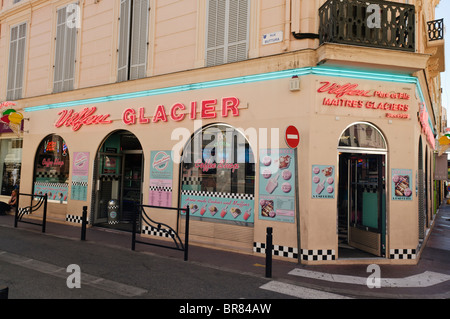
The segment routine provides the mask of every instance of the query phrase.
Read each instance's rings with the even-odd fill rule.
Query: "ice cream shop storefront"
[[[29,120],[24,134],[21,193],[49,194],[49,220],[79,225],[83,206],[88,206],[90,226],[130,230],[134,204],[190,208],[190,244],[254,254],[263,254],[267,227],[273,227],[274,254],[279,258],[305,263],[332,263],[366,259],[390,263],[415,262],[431,203],[431,182],[433,157],[433,125],[427,117],[427,103],[422,94],[420,81],[415,77],[351,72],[343,74],[327,68],[305,68],[235,78],[194,84],[159,88],[153,79],[144,79],[152,90],[117,93],[107,86],[91,91],[92,98],[50,103],[24,101],[23,111]],[[154,210],[151,218],[182,230],[186,218],[165,210]],[[143,237],[165,241],[157,231],[149,231],[142,227]],[[288,140],[296,138],[299,144],[292,148]],[[287,133],[289,126],[297,129]]]

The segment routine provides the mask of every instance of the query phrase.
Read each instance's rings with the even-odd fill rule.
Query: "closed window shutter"
[[[250,0],[208,0],[207,28],[206,65],[211,66],[239,61],[247,59],[248,45],[249,15]]]
[[[129,43],[130,39],[129,35],[130,31],[131,9],[131,0],[121,0],[120,9],[119,35],[118,60],[118,80],[119,82],[128,80],[129,51]]]
[[[76,47],[77,29],[74,27],[69,27],[67,24],[67,7],[63,7],[57,11],[57,26],[56,35],[55,54],[54,77],[54,93],[72,90],[74,86],[75,63],[76,57]]]
[[[11,28],[10,51],[9,56],[8,79],[7,88],[7,100],[16,100],[22,98],[22,93],[24,73],[25,53],[26,37],[26,33],[27,25],[28,24],[24,23]]]
[[[133,0],[133,17],[131,41],[130,64],[130,79],[136,79],[146,77],[147,53],[148,25],[149,0]]]

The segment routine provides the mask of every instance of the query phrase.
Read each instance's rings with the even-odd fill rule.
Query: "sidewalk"
[[[399,298],[403,299],[420,298],[433,299],[450,298],[450,205],[443,204],[434,220],[430,234],[421,251],[420,262],[416,265],[380,265],[381,288],[368,288],[367,279],[373,272],[368,270],[368,265],[325,265],[311,266],[273,259],[272,277],[267,279],[269,284],[273,282],[310,288],[356,298]],[[189,263],[194,263],[207,267],[259,277],[265,277],[265,257],[248,255],[223,251],[190,245],[189,250]],[[87,229],[86,238],[86,244],[105,245],[122,249],[131,250],[131,233],[114,231],[95,227]],[[47,222],[46,233],[42,236],[54,236],[76,240],[81,240],[81,227]],[[183,259],[183,252],[152,246],[136,244],[136,252],[152,254],[161,257]],[[14,227],[14,216],[0,216],[0,226]],[[19,228],[37,232],[41,231],[40,226],[19,223]]]

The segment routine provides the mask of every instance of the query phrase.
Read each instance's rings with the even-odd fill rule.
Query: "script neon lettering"
[[[63,126],[69,127],[71,126],[73,131],[77,131],[84,125],[105,124],[109,124],[113,122],[108,119],[110,115],[109,114],[101,115],[94,115],[97,109],[95,106],[90,108],[84,108],[81,112],[77,113],[72,110],[64,110],[58,113],[60,117],[56,123],[55,122],[55,127],[59,128],[59,127]]]

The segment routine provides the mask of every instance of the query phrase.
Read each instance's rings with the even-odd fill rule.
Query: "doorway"
[[[338,242],[338,258],[370,258],[376,256],[386,256],[386,166],[387,150],[384,138],[379,130],[369,123],[358,123],[347,128],[342,135],[339,146],[339,164],[337,214]]]
[[[97,154],[95,169],[96,189],[94,199],[95,203],[94,220],[94,225],[104,227],[127,231],[132,231],[132,226],[131,221],[137,205],[142,204],[142,177],[144,157],[141,145],[137,138],[131,133],[127,131],[117,131],[109,136],[103,143]]]

